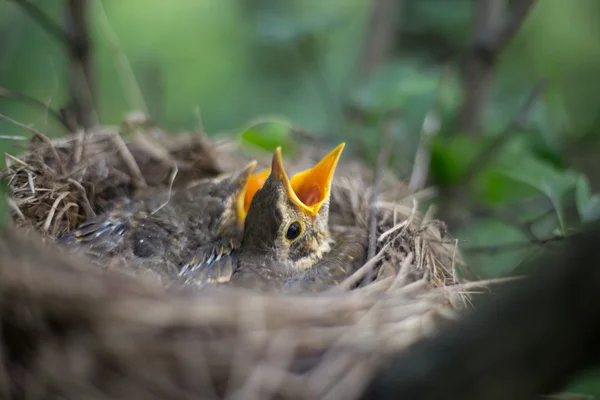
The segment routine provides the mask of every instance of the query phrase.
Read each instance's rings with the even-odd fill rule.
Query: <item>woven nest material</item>
[[[67,255],[51,248],[50,242],[123,197],[151,188],[177,187],[193,180],[236,168],[257,157],[264,167],[271,155],[243,150],[233,141],[214,142],[197,133],[168,137],[156,127],[136,127],[125,140],[113,128],[52,140],[31,140],[29,151],[18,157],[7,156],[8,167],[3,174],[10,184],[13,222],[0,240],[0,317],[3,325],[27,335],[25,343],[8,334],[2,337],[4,349],[17,345],[30,347],[2,366],[0,377],[12,390],[52,391],[70,398],[190,398],[195,394],[203,397],[276,398],[356,398],[390,356],[441,328],[443,320],[458,318],[468,305],[467,289],[478,284],[460,282],[456,275],[461,262],[455,241],[447,239],[443,224],[418,213],[415,201],[408,197],[404,185],[387,173],[376,206],[377,255],[337,287],[317,295],[289,296],[266,295],[230,289],[197,293],[190,288],[174,291],[136,275],[98,268],[82,256]],[[330,214],[331,226],[366,230],[368,225],[371,173],[357,161],[342,161],[336,172]],[[304,145],[301,151],[285,163],[292,173],[311,164],[325,154],[322,146]],[[371,270],[375,280],[367,284],[362,283]]]

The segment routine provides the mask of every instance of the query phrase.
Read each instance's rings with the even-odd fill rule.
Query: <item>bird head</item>
[[[272,161],[271,170],[263,186],[256,192],[248,210],[244,231],[242,253],[248,256],[268,257],[280,262],[289,262],[296,270],[308,269],[329,250],[330,243],[328,225],[329,207],[331,184],[336,167],[344,147],[343,142],[312,168],[301,172],[289,179],[284,169],[280,148],[276,149]]]

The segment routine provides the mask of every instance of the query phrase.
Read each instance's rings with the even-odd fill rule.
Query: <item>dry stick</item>
[[[0,86],[0,97],[21,102],[42,109],[46,112],[48,112],[65,127],[68,131],[73,131],[75,127],[71,126],[66,118],[65,118],[58,112],[39,100],[24,94],[13,91],[8,90]]]
[[[476,0],[475,5],[475,19],[473,35],[473,41],[466,67],[466,90],[465,99],[459,113],[460,129],[473,132],[480,130],[482,121],[484,108],[486,104],[493,71],[498,56],[514,36],[524,21],[535,0],[521,0],[517,3],[516,10],[508,21],[502,25],[504,18],[503,2],[498,0]]]
[[[95,124],[97,120],[93,105],[93,91],[91,87],[91,65],[88,34],[87,29],[86,8],[87,0],[67,0],[67,15],[71,30],[65,31],[35,5],[25,0],[12,0],[28,15],[34,20],[50,35],[57,39],[65,48],[69,54],[70,68],[69,80],[70,79],[72,101],[76,109],[77,121],[86,128]],[[60,119],[71,131],[73,127],[65,117],[61,115]]]
[[[377,209],[375,205],[377,204],[382,183],[388,163],[391,150],[391,145],[392,129],[397,116],[392,114],[388,116],[387,120],[385,121],[380,140],[380,148],[378,156],[375,174],[375,180],[371,197],[369,204],[369,232],[368,234],[369,244],[367,256],[367,262],[375,256],[377,245]],[[370,268],[365,278],[367,284],[372,281],[374,268]]]
[[[420,136],[420,140],[415,157],[414,165],[409,182],[409,193],[413,194],[421,190],[425,187],[429,173],[430,153],[429,149],[431,138],[438,134],[441,126],[439,113],[440,103],[440,95],[445,79],[449,74],[448,66],[439,80],[436,91],[436,97],[433,105],[426,115],[423,122]]]
[[[88,197],[85,189],[81,183],[71,178],[68,178],[67,181],[74,185],[80,192],[81,196],[83,200],[83,207],[85,210],[86,215],[86,219],[90,219],[96,216],[95,212],[94,212]]]
[[[492,46],[493,49],[498,53],[504,49],[521,26],[530,11],[536,0],[519,0],[517,3],[511,17],[500,32]]]
[[[49,17],[35,5],[26,0],[11,0],[16,4],[27,14],[38,23],[38,25],[50,35],[56,38],[60,42],[68,46],[71,40],[69,34],[65,31]]]
[[[125,53],[120,46],[118,38],[108,19],[101,0],[96,0],[95,2],[98,20],[103,34],[109,47],[110,51],[114,57],[114,64],[119,72],[119,76],[122,85],[125,89],[125,93],[127,96],[131,107],[135,107],[148,115],[148,109],[136,78],[130,63]]]
[[[23,141],[27,141],[28,139],[27,137],[23,136],[5,135],[0,135],[0,139],[5,140]]]
[[[71,40],[68,43],[68,48],[70,71],[69,75],[73,105],[77,116],[78,123],[87,129],[97,124],[98,119],[95,112],[94,101],[94,97],[95,91],[93,86],[90,41],[88,29],[88,0],[66,0],[66,6],[67,24],[69,28]]]
[[[50,210],[43,226],[43,232],[47,232],[50,226],[52,220],[57,210],[58,206],[58,205],[64,198],[70,194],[69,192],[63,192],[56,198]]]
[[[144,178],[140,168],[123,139],[117,132],[113,132],[111,136],[118,150],[131,173],[137,181],[137,183],[143,187],[146,187],[147,185]]]
[[[366,81],[379,66],[383,64],[392,52],[398,38],[397,31],[399,18],[402,14],[404,0],[375,0],[373,4],[368,28],[365,37],[358,67],[358,79],[363,82]]]
[[[16,121],[0,113],[0,118],[1,118],[16,126],[17,126],[31,132],[38,137],[47,144],[48,144],[53,156],[59,167],[62,174],[66,174],[66,170],[56,149],[49,138],[41,132],[31,127]]]
[[[439,132],[440,124],[439,117],[434,106],[426,115],[422,127],[419,145],[415,157],[414,165],[409,182],[409,193],[415,193],[423,189],[426,183],[429,172],[430,156],[429,146],[431,137],[435,136]]]

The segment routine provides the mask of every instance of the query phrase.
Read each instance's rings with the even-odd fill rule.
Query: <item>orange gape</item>
[[[345,145],[345,143],[341,143],[312,168],[296,174],[290,180],[291,186],[297,197],[312,215],[316,214],[328,197],[330,192],[332,179],[338,162]]]
[[[270,173],[271,169],[270,168],[262,171],[256,174],[251,175],[249,179],[245,190],[244,205],[244,213],[248,214],[247,213],[249,209],[252,200],[257,191],[263,186]]]
[[[319,210],[330,194],[331,182],[338,162],[346,143],[341,143],[312,168],[306,170],[296,174],[289,180],[284,176],[286,183],[286,188],[289,198],[302,209],[314,216]],[[250,176],[246,185],[243,200],[243,206],[240,210],[240,221],[243,222],[248,211],[253,198],[256,193],[264,184],[271,173],[272,169],[268,168]],[[282,162],[280,150],[278,149],[275,157],[277,162],[276,165],[281,171],[276,172],[285,175]]]

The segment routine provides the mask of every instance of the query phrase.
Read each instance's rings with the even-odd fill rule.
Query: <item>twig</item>
[[[409,192],[412,194],[417,192],[423,189],[426,183],[429,172],[430,156],[429,146],[430,144],[430,138],[434,136],[439,132],[440,124],[439,117],[435,108],[432,108],[426,115],[422,127],[419,145],[415,157],[414,164],[409,182]]]
[[[172,196],[173,188],[174,181],[178,173],[178,166],[176,162],[173,162],[173,170],[170,177],[168,191],[168,196],[166,201],[150,213],[153,215],[159,211],[167,205],[170,201]]]
[[[495,42],[490,46],[495,50],[496,54],[500,53],[507,45],[521,26],[529,13],[536,0],[518,0],[512,15],[499,33]]]
[[[36,6],[25,0],[11,0],[18,5],[48,33],[55,38],[62,44],[69,54],[70,70],[69,74],[71,97],[72,107],[78,123],[85,128],[93,126],[97,120],[93,104],[93,92],[91,74],[92,67],[90,54],[89,37],[87,30],[87,0],[66,0],[67,20],[69,29],[64,30]],[[68,129],[73,130],[74,126],[68,121],[67,112],[62,115],[58,113],[55,114]]]
[[[542,246],[547,244],[561,241],[567,238],[563,236],[557,236],[543,239],[530,240],[525,242],[520,242],[502,243],[494,245],[478,246],[463,246],[462,248],[465,252],[474,253],[493,253],[503,251],[519,250],[528,248],[534,245]]]
[[[21,123],[6,116],[0,113],[0,118],[5,120],[14,125],[24,129],[32,133],[46,143],[49,147],[60,169],[62,174],[66,173],[65,167],[58,153],[51,140],[45,135],[41,132],[31,127]]]
[[[100,26],[113,57],[114,64],[119,72],[119,77],[124,88],[131,107],[133,107],[149,115],[148,109],[136,78],[130,63],[126,55],[119,44],[119,40],[108,19],[101,0],[96,0],[96,13]]]
[[[70,45],[71,39],[68,33],[65,31],[49,17],[35,5],[25,0],[10,0],[19,6],[23,11],[39,24],[39,26],[43,29],[50,35],[56,38],[60,42],[67,47]]]
[[[0,135],[0,139],[5,140],[23,141],[27,141],[28,139],[28,138],[23,136],[5,135]]]
[[[66,118],[57,111],[51,108],[46,104],[36,99],[24,94],[13,91],[8,90],[0,86],[0,97],[17,101],[36,107],[40,108],[49,113],[64,126],[67,130],[72,131],[76,128],[70,124]]]
[[[87,15],[88,13],[88,0],[66,0],[66,7],[67,23],[70,39],[67,50],[69,55],[70,74],[69,75],[72,100],[71,106],[80,125],[87,129],[97,124],[97,117],[94,105],[94,91],[92,75],[92,65]]]
[[[80,192],[81,195],[83,200],[83,204],[85,211],[86,215],[86,219],[90,219],[96,216],[95,212],[94,212],[88,197],[85,189],[81,183],[71,178],[68,178],[67,181],[74,185]]]
[[[431,138],[438,134],[441,125],[438,113],[440,105],[440,94],[442,90],[445,79],[448,75],[449,68],[446,68],[444,75],[440,78],[436,92],[436,97],[434,103],[431,108],[427,113],[424,119],[422,126],[419,145],[415,157],[414,164],[409,183],[409,193],[413,194],[423,189],[426,183],[429,172],[430,158],[430,149],[429,149]]]
[[[378,201],[382,183],[388,164],[392,145],[392,132],[397,115],[390,115],[384,123],[380,140],[380,148],[378,156],[375,174],[375,180],[372,193],[369,202],[369,234],[368,232],[369,245],[367,255],[367,261],[371,260],[375,255],[377,246],[377,210],[376,205]],[[372,281],[373,274],[373,269],[370,269],[365,279],[367,283]]]
[[[517,9],[506,23],[502,24],[504,17],[504,0],[476,0],[475,5],[475,17],[472,47],[467,62],[465,74],[466,78],[465,99],[459,113],[459,126],[461,130],[472,132],[480,131],[491,82],[493,70],[498,56],[510,41],[524,21],[535,0],[521,0],[518,4]]]
[[[71,193],[67,192],[64,192],[59,194],[59,195],[55,200],[48,214],[44,224],[43,227],[43,232],[47,232],[49,228],[55,213],[56,213],[59,203],[66,197]]]
[[[147,186],[146,182],[140,168],[123,139],[117,132],[113,132],[111,135],[113,141],[117,147],[119,154],[122,156],[123,160],[129,169],[131,173],[139,185],[143,187]]]
[[[358,61],[357,74],[358,72],[358,81],[362,83],[371,77],[372,73],[384,63],[393,49],[399,37],[396,33],[398,30],[398,22],[404,4],[404,0],[377,0],[373,2],[369,24],[365,36],[362,51]]]

